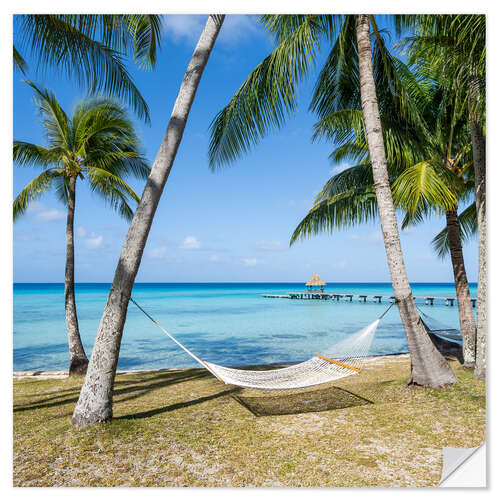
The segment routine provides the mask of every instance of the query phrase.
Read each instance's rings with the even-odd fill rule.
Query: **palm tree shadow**
[[[305,392],[278,394],[262,396],[254,396],[232,395],[234,399],[257,417],[265,416],[297,414],[341,409],[375,403],[348,390],[335,386],[331,386],[326,388],[313,390]]]
[[[119,381],[116,382],[113,394],[115,402],[122,402],[132,400],[140,397],[152,391],[173,385],[189,381],[200,379],[211,376],[206,370],[199,369],[185,371],[165,372],[153,377],[145,379],[138,379]],[[60,406],[72,403],[76,403],[80,391],[79,387],[64,392],[61,396],[53,395],[21,405],[14,405],[14,412],[19,412]]]
[[[185,408],[218,398],[234,394],[242,389],[237,388],[234,388],[192,400],[180,402],[146,411],[116,417],[116,420],[125,419],[135,419],[146,418],[157,415],[162,413],[174,411],[181,408]]]

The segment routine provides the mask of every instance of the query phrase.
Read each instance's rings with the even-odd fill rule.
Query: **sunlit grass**
[[[182,370],[118,376],[115,388],[114,420],[106,424],[78,430],[69,424],[82,379],[23,379],[14,381],[14,484],[20,486],[389,486],[414,486],[437,485],[441,471],[441,450],[443,446],[472,447],[483,442],[485,429],[485,385],[456,363],[452,363],[460,383],[450,388],[435,390],[408,387],[409,361],[407,355],[372,361],[362,375],[288,396],[282,393],[259,393],[221,384],[203,370]],[[290,414],[296,408],[303,413]]]

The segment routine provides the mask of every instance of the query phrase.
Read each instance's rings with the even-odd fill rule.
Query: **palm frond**
[[[128,203],[131,198],[138,202],[139,198],[132,189],[125,182],[108,172],[93,168],[89,172],[91,190],[102,197],[105,203],[127,220],[132,220],[133,211]]]
[[[458,216],[461,243],[467,243],[473,235],[477,233],[477,218],[475,201],[473,203],[463,210]],[[445,227],[433,238],[432,243],[433,249],[440,258],[448,257],[450,248],[449,241],[449,236],[447,227]]]
[[[123,16],[125,22],[127,31],[130,35],[134,48],[134,59],[139,66],[154,67],[156,63],[156,56],[161,46],[162,16],[154,15],[141,15],[136,14]]]
[[[436,165],[426,161],[423,161],[404,170],[395,181],[392,186],[394,201],[395,206],[403,209],[411,216],[420,210],[424,210],[427,207],[433,207],[437,213],[443,210],[452,210],[457,204],[457,198],[449,186],[437,172]],[[446,174],[446,169],[442,169],[441,174]]]
[[[106,171],[112,174],[123,178],[132,177],[139,179],[147,179],[151,171],[149,163],[140,153],[126,150],[122,151],[101,152],[94,154],[87,155],[88,165],[82,168],[83,171],[91,170],[95,167]]]
[[[26,74],[27,69],[28,67],[26,62],[17,49],[14,44],[13,49],[13,60],[14,68],[17,68],[22,74]]]
[[[290,246],[299,239],[303,239],[322,232],[331,232],[375,220],[378,215],[377,204],[371,168],[369,164],[360,164],[349,168],[330,178],[316,197],[313,207],[299,224],[292,235],[290,242]]]
[[[133,82],[126,68],[122,55],[105,44],[93,39],[99,25],[104,26],[98,19],[92,22],[92,16],[64,15],[19,15],[14,17],[19,24],[19,36],[24,47],[29,50],[38,64],[37,70],[50,67],[59,69],[69,77],[74,78],[79,85],[88,88],[91,93],[103,93],[126,99],[130,105],[140,117],[149,122],[149,110],[146,102]],[[136,51],[138,56],[145,51],[144,40]],[[144,28],[139,28],[142,33],[144,38]],[[152,50],[152,45],[147,50]]]
[[[271,128],[279,129],[283,124],[286,117],[296,109],[296,84],[302,80],[315,61],[321,35],[321,27],[316,16],[305,16],[295,29],[253,70],[228,104],[216,116],[210,126],[209,160],[211,168],[229,164],[242,154],[247,152],[262,139]]]
[[[141,199],[139,197],[129,185],[118,176],[106,170],[92,166],[88,168],[88,177],[91,184],[92,188],[106,194],[113,193],[113,190],[118,190],[122,193],[125,193],[132,198],[138,203]]]
[[[28,80],[24,81],[35,90],[35,102],[42,120],[47,140],[52,148],[71,148],[71,135],[68,117],[58,102],[53,92],[44,88],[40,88],[34,83]]]
[[[375,220],[378,216],[378,209],[374,187],[350,189],[316,203],[296,228],[293,233],[290,240],[290,246],[300,239],[304,239],[323,232],[327,232],[332,233],[335,229],[342,230],[355,225],[369,222]]]
[[[21,141],[14,141],[13,148],[13,159],[19,166],[33,166],[48,167],[57,164],[59,160],[62,148],[56,147],[49,149],[42,146],[27,142]]]
[[[45,193],[51,186],[54,179],[58,174],[50,170],[46,170],[36,177],[29,183],[26,186],[18,195],[14,200],[13,205],[13,217],[15,222],[21,215],[23,215],[30,204]]]

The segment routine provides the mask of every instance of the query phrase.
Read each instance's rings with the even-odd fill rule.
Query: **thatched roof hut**
[[[312,277],[307,281],[306,286],[309,287],[325,287],[326,284],[320,277],[317,273],[314,273]]]

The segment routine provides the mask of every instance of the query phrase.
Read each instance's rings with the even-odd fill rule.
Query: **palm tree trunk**
[[[476,92],[471,92],[471,98],[469,102],[469,118],[471,133],[474,165],[475,187],[475,195],[478,229],[478,253],[479,259],[478,272],[477,301],[477,330],[475,376],[478,378],[485,378],[486,374],[486,348],[487,326],[486,306],[487,296],[487,264],[486,260],[487,256],[486,225],[486,160],[485,139],[480,121],[477,118],[477,114],[474,110],[474,104],[473,99]]]
[[[136,275],[138,271],[146,242],[161,195],[176,156],[201,77],[224,20],[224,15],[210,15],[193,54],[182,82],[179,91],[168,126],[137,209],[131,222],[115,273],[112,285],[99,327],[88,370],[72,419],[73,425],[84,426],[105,421],[112,417],[112,394],[121,341],[128,305]]]
[[[411,359],[411,377],[409,383],[430,387],[438,387],[456,382],[456,378],[448,363],[438,351],[427,333],[416,308],[406,272],[399,236],[398,228],[387,169],[385,150],[373,72],[369,22],[369,15],[356,15],[356,23],[362,108],[366,135],[367,139],[384,242],[394,293],[398,306],[403,326],[406,333]]]
[[[67,214],[66,237],[66,255],[65,278],[65,310],[70,358],[70,362],[69,375],[85,375],[88,364],[88,359],[85,353],[81,340],[79,329],[76,307],[74,285],[74,217],[76,193],[76,177],[70,177],[69,184],[68,210]]]
[[[455,211],[446,211],[446,221],[449,239],[451,258],[458,303],[460,324],[463,340],[463,350],[464,366],[473,367],[475,361],[476,339],[476,328],[474,315],[470,298],[470,291],[464,262],[460,232],[459,222],[456,209]]]

